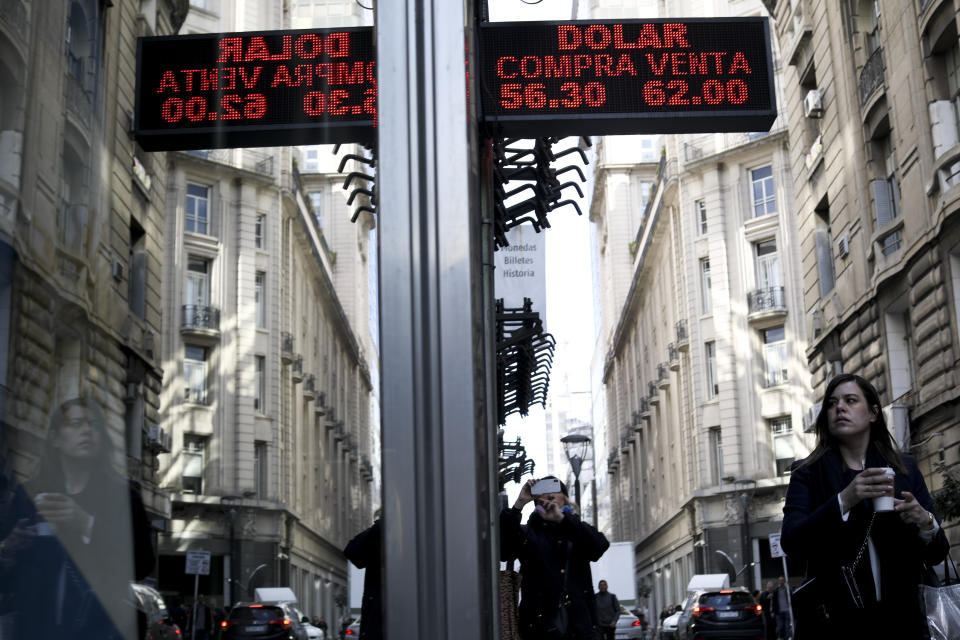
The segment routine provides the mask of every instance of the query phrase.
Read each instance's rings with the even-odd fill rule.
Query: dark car
[[[298,613],[292,606],[285,603],[268,604],[260,603],[239,603],[232,608],[228,617],[221,624],[221,640],[308,640],[307,632],[300,621]]]
[[[681,614],[676,636],[685,640],[733,639],[742,640],[765,640],[765,627],[761,607],[747,590],[743,588],[727,589],[697,592],[687,600],[684,610]]]

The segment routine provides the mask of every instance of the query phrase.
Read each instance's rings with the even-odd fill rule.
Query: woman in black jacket
[[[828,588],[819,602],[826,606],[797,619],[796,639],[818,638],[884,637],[906,639],[925,637],[925,616],[917,593],[924,567],[944,561],[949,545],[933,511],[932,501],[914,457],[900,454],[887,429],[876,390],[863,377],[843,373],[829,382],[816,424],[817,446],[811,454],[794,467],[786,497],[781,543],[789,557],[807,562],[807,578],[817,577],[818,588]],[[840,604],[846,601],[839,567],[852,565],[864,547],[854,575],[864,603],[864,609]],[[889,494],[892,488],[895,499],[894,512],[873,511],[873,499]],[[892,484],[883,467],[893,468],[896,474]],[[872,520],[867,546],[863,546]]]
[[[606,537],[590,525],[580,520],[568,499],[566,487],[561,484],[561,492],[532,496],[531,488],[535,481],[530,479],[524,486],[513,508],[503,510],[500,517],[501,537],[501,561],[520,560],[521,598],[518,617],[521,636],[525,640],[537,640],[562,637],[574,640],[594,640],[596,632],[596,616],[592,577],[589,562],[598,560],[610,545]],[[563,636],[552,635],[549,629],[558,610],[564,589],[567,595],[567,628]],[[525,525],[521,525],[521,511],[526,504],[534,499],[537,506]]]

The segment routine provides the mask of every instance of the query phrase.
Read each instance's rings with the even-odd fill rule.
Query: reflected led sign
[[[140,38],[138,42],[136,99],[134,135],[142,147],[149,151],[372,141],[375,135],[376,87],[372,27],[353,28],[214,34]]]
[[[482,119],[495,126],[492,133],[509,136],[768,131],[777,117],[768,20],[764,18],[717,19],[713,18],[657,20],[489,23],[480,26],[479,66]]]

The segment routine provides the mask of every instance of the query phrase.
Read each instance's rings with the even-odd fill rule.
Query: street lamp
[[[573,470],[575,481],[575,501],[580,508],[580,486],[579,475],[588,450],[591,444],[591,438],[582,434],[570,434],[560,439],[563,444],[564,452]]]
[[[231,505],[227,513],[229,521],[229,546],[230,568],[229,586],[230,596],[230,605],[234,604],[237,600],[234,596],[235,585],[241,584],[238,579],[239,571],[240,557],[235,551],[235,524],[237,516],[236,508]],[[236,495],[225,495],[220,497],[220,501],[221,505],[237,500],[241,500],[244,496]]]
[[[742,549],[744,568],[752,567],[754,563],[750,560],[751,554],[749,553],[751,549],[750,526],[748,510],[752,495],[751,489],[755,487],[756,481],[749,478],[741,478],[733,481],[735,485],[741,488],[740,499],[743,513],[742,532]],[[752,592],[755,588],[753,571],[748,571],[747,586]]]

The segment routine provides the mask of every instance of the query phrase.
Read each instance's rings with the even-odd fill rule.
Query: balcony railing
[[[656,382],[650,381],[648,384],[648,397],[650,404],[654,405],[659,403],[659,391]]]
[[[644,397],[640,399],[639,403],[640,405],[640,414],[641,418],[648,418],[650,414],[650,403],[648,398]]]
[[[675,343],[670,342],[667,347],[669,366],[671,370],[677,371],[680,367],[679,351]]]
[[[784,287],[771,287],[754,290],[747,293],[748,311],[749,314],[770,312],[777,311],[786,311],[784,296]]]
[[[860,96],[861,106],[865,105],[869,99],[878,88],[881,87],[884,81],[884,69],[882,53],[882,49],[878,48],[869,58],[861,71],[859,80]]]
[[[292,361],[291,376],[294,383],[300,383],[303,379],[303,357],[299,355]]]
[[[284,364],[289,364],[293,361],[294,342],[294,338],[292,334],[285,331],[281,333],[281,358]]]
[[[218,309],[212,307],[206,306],[188,304],[182,306],[182,329],[196,330],[219,331],[220,313]]]
[[[681,349],[688,344],[689,337],[686,320],[679,320],[675,325],[677,346]]]
[[[316,376],[313,374],[306,374],[303,383],[303,394],[307,399],[312,400],[316,394]]]
[[[669,386],[670,380],[670,371],[669,367],[667,363],[659,363],[657,366],[658,381],[657,382],[659,388],[664,388]]]
[[[778,369],[776,370],[769,370],[765,371],[764,388],[769,388],[787,383],[788,381],[788,373],[786,369]]]

